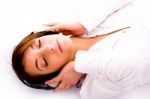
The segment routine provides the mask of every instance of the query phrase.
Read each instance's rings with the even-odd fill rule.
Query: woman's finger
[[[43,24],[43,26],[53,26],[58,24],[60,24],[56,22],[53,22],[49,23]]]
[[[44,26],[44,30],[47,31],[60,32],[64,31],[65,30],[65,26],[61,24],[56,24],[58,25],[50,26]]]
[[[44,31],[49,31],[56,32],[56,27],[52,26],[53,27],[46,26],[42,26],[44,27]]]
[[[61,76],[58,76],[54,78],[45,82],[45,84],[46,84],[59,83],[61,80]]]
[[[72,86],[69,84],[67,84],[64,89],[65,90],[70,88]]]
[[[63,31],[61,32],[65,35],[69,35],[73,32],[69,31]]]
[[[59,23],[55,22],[51,23],[53,22],[49,23],[43,25],[44,29],[44,31],[51,31],[56,32],[56,30],[58,27]]]
[[[65,89],[67,85],[66,84],[65,82],[61,81],[61,82],[56,89],[52,90],[55,92],[57,92]]]

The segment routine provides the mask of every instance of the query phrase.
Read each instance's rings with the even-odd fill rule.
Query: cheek
[[[61,56],[57,57],[58,56],[54,56],[48,59],[48,71],[52,71],[50,72],[56,71],[63,67],[67,62],[67,59],[65,57]]]
[[[50,70],[47,70],[52,72],[60,68],[62,63],[61,59],[55,56],[51,56],[48,60],[48,69]]]

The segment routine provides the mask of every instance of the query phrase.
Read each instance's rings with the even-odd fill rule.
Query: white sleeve
[[[95,52],[91,52],[79,51],[76,56],[75,63],[75,70],[82,73],[91,74],[100,73],[98,74],[104,75],[109,79],[117,81],[118,80],[125,80],[124,78],[128,77],[127,76],[131,79],[134,79],[131,77],[135,76],[133,77],[136,79],[135,77],[141,77],[138,75],[141,75],[145,67],[143,66],[145,65],[144,58],[141,56],[133,52],[126,51],[122,52],[116,51],[118,52],[105,52],[101,53]]]
[[[77,20],[89,31],[92,31],[97,25],[101,25],[102,26],[104,22],[109,18],[107,17],[114,16],[111,14],[115,13],[125,5],[133,0],[81,0],[78,2],[76,2],[78,5],[74,12],[75,12]]]
[[[144,71],[145,62],[143,58],[139,55],[133,52],[125,52],[127,51],[121,52],[116,52],[110,53],[108,52],[102,53],[88,52],[84,52],[80,51],[82,52],[78,52],[75,62],[75,70],[79,72],[86,73],[89,75],[88,80],[85,80],[89,82],[88,83],[86,82],[82,87],[81,93],[82,99],[98,99],[98,97],[101,97],[101,99],[106,99],[119,94],[120,93],[135,87],[136,85],[140,85],[142,82],[142,75]],[[91,75],[91,79],[89,79],[90,77]],[[97,92],[94,91],[97,90]],[[80,57],[79,59],[77,58]]]

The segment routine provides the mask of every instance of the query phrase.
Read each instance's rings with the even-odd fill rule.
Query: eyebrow
[[[36,58],[35,64],[36,68],[40,71],[43,71],[39,68],[38,64],[38,60]]]

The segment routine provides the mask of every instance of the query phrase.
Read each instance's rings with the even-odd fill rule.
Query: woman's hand
[[[46,84],[50,84],[59,83],[59,86],[58,84],[57,88],[54,89],[55,93],[56,91],[60,91],[66,89],[67,89],[73,85],[77,84],[77,83],[80,79],[82,75],[82,74],[75,71],[74,68],[74,61],[72,61],[68,63],[62,70],[58,76],[52,79],[45,82]]]
[[[74,22],[60,23],[51,23],[43,25],[45,26],[44,30],[47,31],[62,32],[62,34],[67,35],[79,36],[83,35],[86,31],[86,28],[78,22],[76,21],[72,21]]]

